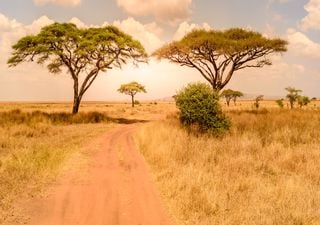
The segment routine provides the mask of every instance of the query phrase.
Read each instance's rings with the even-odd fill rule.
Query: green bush
[[[182,124],[190,128],[195,128],[202,132],[208,132],[218,134],[229,129],[231,124],[229,119],[225,115],[222,111],[219,102],[219,95],[213,91],[210,86],[202,83],[193,83],[190,84],[179,92],[177,94],[175,98],[176,104],[180,112],[180,120]]]
[[[134,105],[140,105],[140,101],[136,100],[134,100]]]

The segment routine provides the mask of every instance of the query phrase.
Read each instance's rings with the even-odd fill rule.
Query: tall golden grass
[[[223,225],[315,225],[320,223],[320,112],[309,110],[280,110],[270,109],[258,111],[234,110],[228,113],[232,120],[233,126],[230,132],[223,137],[197,136],[189,133],[179,125],[176,116],[172,116],[165,120],[145,125],[136,135],[136,141],[156,178],[157,184],[177,224],[204,225],[218,224]]]
[[[39,111],[29,112],[24,112],[20,110],[11,110],[13,111],[0,112],[0,224],[6,223],[15,217],[13,210],[14,203],[21,198],[28,198],[39,194],[41,189],[50,181],[54,179],[62,167],[65,161],[81,150],[87,143],[110,127],[109,118],[103,114],[97,112],[83,113],[75,116],[65,113],[47,113]]]

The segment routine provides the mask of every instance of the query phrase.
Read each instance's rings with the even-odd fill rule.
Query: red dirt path
[[[169,220],[158,195],[148,173],[143,159],[138,152],[133,141],[132,135],[138,125],[125,125],[112,129],[105,135],[101,150],[94,154],[88,172],[88,177],[82,182],[77,181],[77,179],[65,179],[54,187],[48,198],[36,200],[32,209],[30,224],[35,225],[166,225],[170,224]]]

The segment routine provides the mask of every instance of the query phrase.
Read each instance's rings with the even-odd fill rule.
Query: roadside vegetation
[[[319,162],[320,154],[320,114],[314,110],[262,109],[260,110],[229,110],[228,115],[232,121],[233,126],[228,134],[222,137],[216,138],[206,135],[196,136],[190,133],[180,125],[177,114],[173,114],[165,120],[145,125],[136,136],[136,140],[156,179],[158,187],[178,225],[185,224],[209,225],[213,224],[228,225],[298,225],[315,225],[320,223],[320,166]]]
[[[14,204],[22,199],[27,199],[40,194],[60,173],[63,167],[76,156],[81,155],[86,152],[86,146],[110,128],[121,124],[125,124],[145,121],[159,118],[165,112],[175,110],[174,104],[164,103],[157,103],[152,102],[139,105],[139,107],[131,108],[131,104],[93,103],[82,103],[83,112],[80,112],[75,115],[69,113],[70,104],[64,103],[57,103],[53,104],[49,103],[0,103],[0,224],[16,219]],[[90,148],[89,151],[95,151]]]
[[[24,112],[20,110],[12,110],[5,112],[0,112],[0,225],[14,216],[11,212],[14,203],[19,199],[37,196],[40,192],[48,183],[54,179],[63,166],[65,162],[75,154],[81,152],[87,144],[107,130],[111,125],[108,123],[109,119],[104,114],[95,112],[87,113],[80,113],[76,116],[66,113],[48,113],[39,111],[29,112]]]

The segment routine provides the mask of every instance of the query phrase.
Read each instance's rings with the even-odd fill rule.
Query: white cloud
[[[32,22],[30,25],[25,26],[26,31],[30,34],[34,34],[40,32],[41,28],[43,27],[51,24],[55,22],[54,21],[50,19],[46,16],[41,16],[41,17]]]
[[[51,4],[63,6],[69,6],[73,7],[79,5],[81,2],[81,0],[33,0],[34,4],[38,5],[39,6],[49,4]]]
[[[74,17],[70,19],[69,22],[74,24],[78,27],[80,28],[84,28],[88,26],[79,19],[75,17]]]
[[[297,31],[293,29],[288,29],[287,33],[288,35],[289,47],[289,51],[290,51],[296,55],[299,56],[303,55],[303,56],[320,59],[320,44],[313,41],[304,34],[301,32]]]
[[[143,0],[117,0],[118,5],[122,8],[128,13],[135,16],[153,16],[159,21],[171,24],[175,24],[180,22],[184,20],[190,16],[191,12],[191,8],[192,0],[147,0],[149,1]]]
[[[303,18],[300,25],[303,30],[313,29],[320,30],[320,0],[310,0],[304,7],[308,14],[307,16]]]
[[[144,25],[132,18],[128,18],[128,19],[121,21],[115,21],[113,24],[118,27],[125,32],[131,35],[142,43],[146,49],[147,53],[151,53],[155,50],[165,43],[154,33],[159,32],[159,28],[157,28],[155,24],[149,25],[151,24],[148,24]],[[155,32],[152,32],[153,29]]]
[[[187,22],[182,22],[179,26],[177,30],[173,36],[173,40],[179,40],[185,36],[188,33],[195,29],[201,29],[210,30],[211,28],[209,24],[205,23],[201,24],[202,25],[192,23],[190,24]]]

